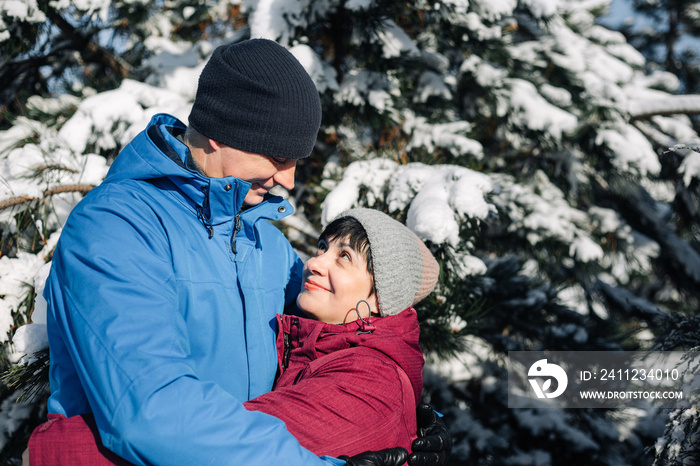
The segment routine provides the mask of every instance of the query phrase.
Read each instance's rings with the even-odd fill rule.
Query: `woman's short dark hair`
[[[367,264],[367,270],[371,278],[371,293],[376,294],[374,279],[374,269],[372,260],[370,243],[365,230],[359,221],[352,217],[342,217],[336,219],[326,226],[319,238],[319,243],[324,241],[329,243],[336,239],[342,239],[347,240],[349,247],[362,255]]]

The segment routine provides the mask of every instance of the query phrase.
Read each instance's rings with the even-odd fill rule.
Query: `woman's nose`
[[[308,259],[306,264],[306,268],[312,273],[317,275],[321,275],[325,273],[326,267],[324,258],[324,254],[319,254]]]

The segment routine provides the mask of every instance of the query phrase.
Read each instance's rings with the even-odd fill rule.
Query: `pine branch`
[[[685,144],[677,144],[672,147],[670,147],[662,153],[666,154],[670,152],[682,150],[688,150],[700,153],[700,146],[692,146],[692,147]]]
[[[9,198],[0,202],[0,210],[3,210],[7,208],[22,204],[42,200],[34,197],[26,196],[17,196],[15,197]]]
[[[670,95],[660,99],[648,99],[632,101],[629,103],[628,110],[631,119],[636,119],[647,118],[658,115],[689,114],[696,114],[700,113],[700,95]]]
[[[77,28],[72,25],[54,8],[47,6],[44,11],[49,20],[58,27],[65,36],[69,38],[75,47],[86,56],[102,64],[115,72],[120,80],[128,76],[131,70],[130,65],[123,60],[81,33]]]
[[[43,194],[44,198],[47,198],[57,194],[63,193],[76,192],[85,194],[95,187],[95,185],[83,184],[73,184],[67,185],[58,186],[45,190]],[[7,208],[35,201],[43,201],[43,199],[29,196],[16,196],[0,201],[0,210],[3,210]]]
[[[54,170],[61,171],[65,171],[70,173],[77,174],[79,173],[78,170],[73,169],[60,164],[50,164],[43,166],[39,167],[36,169],[37,173],[42,173],[45,171]]]
[[[0,381],[5,387],[1,388],[2,392],[13,392],[19,389],[21,392],[15,402],[27,401],[31,401],[38,395],[44,392],[48,386],[49,382],[49,350],[45,349],[34,353],[32,362],[13,366],[0,375]]]
[[[74,184],[72,185],[67,185],[59,186],[45,190],[44,193],[44,197],[48,197],[52,196],[56,194],[72,192],[77,192],[85,194],[95,187],[95,185],[81,184]]]
[[[598,184],[597,188],[603,197],[614,203],[617,209],[623,217],[631,226],[652,239],[660,245],[662,252],[660,256],[661,263],[667,265],[668,272],[674,279],[680,287],[687,290],[691,293],[696,293],[700,282],[700,255],[689,242],[676,233],[665,217],[659,213],[654,199],[642,186],[631,180],[619,179],[604,186]]]

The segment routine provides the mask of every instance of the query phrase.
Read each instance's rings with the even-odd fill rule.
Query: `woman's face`
[[[336,238],[329,242],[320,240],[316,255],[308,260],[304,267],[303,282],[301,291],[297,298],[297,305],[311,318],[328,323],[339,324],[357,320],[358,316],[355,309],[360,300],[365,300],[369,305],[372,312],[376,313],[377,309],[376,297],[371,293],[372,281],[363,255],[350,247],[344,238]],[[359,308],[362,317],[368,319],[368,307],[362,303]]]

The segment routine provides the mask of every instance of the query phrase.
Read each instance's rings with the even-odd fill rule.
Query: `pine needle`
[[[49,384],[49,350],[45,349],[35,353],[31,362],[13,366],[0,375],[0,381],[4,386],[1,390],[4,392],[22,390],[20,394],[15,401],[18,402],[34,400],[39,395],[44,393]]]

